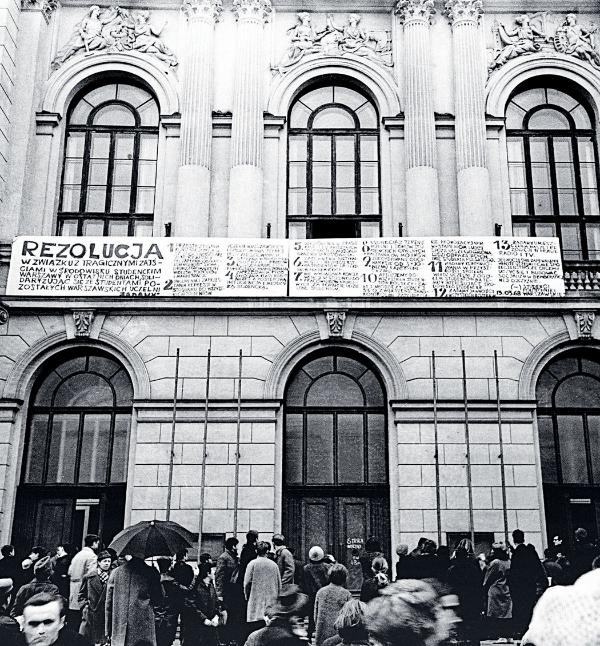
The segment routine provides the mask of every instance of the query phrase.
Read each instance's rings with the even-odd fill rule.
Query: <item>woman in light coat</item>
[[[341,610],[347,601],[351,599],[352,595],[345,587],[347,580],[348,571],[342,564],[334,564],[330,569],[328,574],[329,584],[318,591],[316,596],[314,608],[315,634],[315,642],[316,646],[321,646],[324,641],[337,633],[334,624]]]
[[[264,618],[267,607],[276,601],[281,587],[281,579],[278,565],[268,558],[269,544],[261,541],[257,545],[257,557],[248,564],[244,578],[244,593],[247,600],[247,612],[248,632],[264,627]]]

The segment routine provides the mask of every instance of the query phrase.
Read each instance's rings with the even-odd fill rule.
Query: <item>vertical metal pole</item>
[[[239,355],[239,370],[238,377],[237,400],[237,426],[236,449],[235,474],[234,503],[233,536],[237,537],[238,513],[239,478],[240,443],[241,423],[241,398],[242,376],[242,351],[240,348]]]
[[[203,517],[205,497],[206,466],[207,456],[207,440],[208,418],[208,413],[210,385],[211,351],[210,346],[207,352],[206,380],[205,391],[205,408],[203,434],[202,447],[203,445],[202,469],[200,497],[199,524],[197,561],[200,565],[201,544],[202,540],[203,522]]]
[[[171,506],[174,457],[175,436],[176,426],[177,402],[178,388],[179,372],[180,348],[177,348],[176,354],[175,369],[174,391],[173,396],[172,421],[169,465],[168,488],[167,499],[166,520],[170,519]]]
[[[467,389],[466,366],[465,352],[463,349],[461,353],[462,359],[463,403],[464,404],[466,456],[467,463],[466,467],[467,471],[468,501],[469,507],[469,528],[472,545],[475,549],[475,538],[473,512],[473,497],[472,492],[471,469],[470,441],[469,430],[469,423],[468,404]]]
[[[440,493],[440,470],[439,451],[438,428],[438,386],[436,374],[435,353],[433,350],[431,358],[432,364],[433,392],[433,416],[434,428],[435,456],[435,475],[436,497],[437,526],[438,546],[442,544],[441,504]]]
[[[499,384],[498,358],[496,349],[494,350],[494,372],[496,392],[497,418],[499,437],[499,454],[501,474],[501,481],[503,516],[505,544],[508,549],[509,543],[508,523],[507,512],[506,489],[505,468],[503,448],[502,423],[502,417]]]

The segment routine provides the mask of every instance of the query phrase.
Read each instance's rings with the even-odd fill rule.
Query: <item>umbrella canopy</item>
[[[116,535],[109,547],[115,550],[118,555],[129,555],[141,558],[163,555],[172,555],[191,546],[192,542],[196,536],[180,525],[172,521],[150,520],[152,521],[142,521],[132,526],[126,528]]]

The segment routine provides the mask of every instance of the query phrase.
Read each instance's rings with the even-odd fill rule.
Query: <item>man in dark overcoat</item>
[[[105,616],[107,584],[109,579],[112,562],[111,554],[107,551],[103,551],[98,556],[97,570],[86,575],[83,580],[79,595],[79,604],[82,611],[82,621],[79,632],[88,637],[96,644],[104,643],[105,631]]]
[[[157,570],[145,564],[141,558],[135,557],[130,557],[124,564],[113,570],[108,580],[106,602],[106,633],[111,639],[111,646],[156,646],[155,621],[153,606],[161,603],[163,597],[159,574]]]

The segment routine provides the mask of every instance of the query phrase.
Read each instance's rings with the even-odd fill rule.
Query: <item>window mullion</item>
[[[361,201],[361,192],[362,188],[361,183],[361,166],[360,143],[360,134],[355,132],[354,137],[354,152],[355,150],[354,159],[355,197],[355,214],[358,215],[362,214]]]
[[[77,446],[75,458],[75,467],[73,481],[74,484],[79,484],[79,478],[81,463],[81,458],[83,439],[83,433],[86,413],[80,413],[79,416],[78,435],[77,442]]]
[[[130,198],[129,213],[131,214],[136,213],[137,203],[138,165],[139,167],[140,147],[140,133],[136,130],[134,134],[134,146],[130,186]],[[155,189],[156,187],[156,180],[155,182]],[[155,178],[156,176],[156,170],[155,172]]]
[[[116,140],[115,131],[110,131],[110,139],[109,154],[107,174],[107,181],[105,201],[105,215],[110,213],[112,202],[112,194],[115,150]],[[105,218],[105,224],[107,222]]]
[[[331,215],[336,217],[337,213],[337,166],[336,143],[336,135],[330,135],[331,141],[331,196],[330,201]]]
[[[312,215],[313,211],[313,163],[314,165],[313,156],[313,134],[310,132],[307,136],[307,206],[306,210],[308,215]]]
[[[587,239],[587,234],[585,212],[583,200],[583,192],[581,180],[580,167],[580,162],[578,146],[578,138],[576,133],[573,133],[570,138],[572,150],[573,162],[573,169],[575,178],[576,196],[580,234],[581,246],[581,257],[584,259],[589,259],[589,253]]]
[[[524,155],[527,192],[527,197],[528,205],[530,234],[537,235],[535,224],[536,220],[535,205],[533,194],[533,189],[532,166],[530,148],[530,137],[527,135],[522,135]],[[533,233],[531,229],[533,224]]]
[[[81,189],[79,209],[80,214],[86,212],[86,207],[89,178],[89,171],[91,156],[91,149],[92,131],[86,129],[85,138],[83,160],[81,183]],[[66,158],[66,148],[65,150],[65,160]],[[81,227],[81,222],[79,222],[79,227]]]

